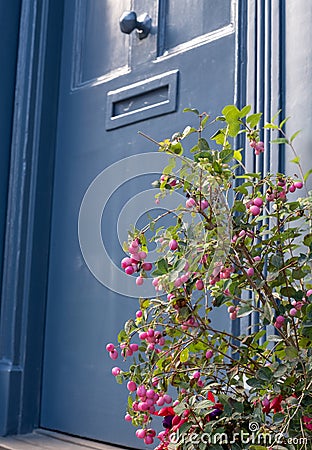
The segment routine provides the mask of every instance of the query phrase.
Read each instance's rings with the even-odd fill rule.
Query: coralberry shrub
[[[288,138],[284,131],[285,120],[277,124],[278,115],[260,131],[261,114],[250,114],[250,106],[239,109],[232,104],[223,108],[222,115],[213,120],[207,114],[192,110],[199,118],[198,127],[189,126],[158,144],[159,151],[168,153],[171,157],[160,178],[153,184],[159,189],[155,203],[161,203],[163,197],[179,192],[185,199],[176,208],[154,218],[142,229],[132,229],[125,247],[127,255],[121,262],[122,268],[139,286],[151,279],[156,292],[154,298],[140,298],[136,317],[129,318],[118,336],[118,344],[109,343],[106,348],[111,358],[126,361],[128,369],[114,367],[111,372],[119,383],[126,382],[129,394],[125,419],[137,427],[136,436],[147,444],[154,444],[157,449],[206,449],[223,450],[310,449],[312,426],[312,358],[311,354],[312,328],[312,287],[311,272],[312,250],[311,217],[312,199],[306,188],[306,181],[311,171],[304,174],[293,144],[296,134]],[[243,149],[235,149],[238,135],[246,137],[246,152],[253,152],[258,159],[266,149],[260,135],[276,132],[277,136],[271,143],[283,145],[292,158],[297,174],[269,173],[250,173],[245,169]],[[149,261],[149,246],[156,241],[160,255],[154,264]],[[210,123],[221,125],[209,139],[202,136]],[[219,308],[224,317],[222,327],[217,327],[213,311]],[[184,148],[197,132],[197,141],[186,158]],[[160,225],[165,215],[167,224]]]

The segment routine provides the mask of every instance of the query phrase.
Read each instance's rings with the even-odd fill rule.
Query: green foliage
[[[158,449],[258,450],[277,449],[298,450],[311,448],[311,426],[305,421],[312,417],[312,238],[311,225],[312,195],[306,192],[299,199],[293,191],[305,188],[305,182],[312,171],[304,173],[293,143],[299,131],[288,138],[283,129],[288,117],[275,124],[280,112],[260,130],[261,113],[252,113],[249,104],[240,110],[234,105],[227,105],[213,122],[221,126],[209,139],[202,135],[208,123],[208,115],[190,107],[183,110],[195,114],[199,121],[198,128],[190,125],[159,144],[159,150],[172,155],[160,179],[153,184],[159,189],[158,199],[177,191],[185,197],[186,202],[170,212],[172,219],[170,226],[155,227],[160,218],[154,219],[142,230],[133,229],[123,247],[128,253],[134,240],[147,253],[150,243],[158,242],[159,257],[151,271],[156,296],[150,299],[140,298],[140,314],[128,320],[118,336],[120,351],[124,359],[134,358],[132,365],[116,376],[117,383],[129,380],[154,391],[159,399],[169,392],[175,392],[175,402],[167,416],[175,416]],[[297,175],[248,173],[244,165],[244,151],[255,151],[256,157],[266,149],[259,136],[263,133],[278,133],[271,143],[285,145],[292,154]],[[155,421],[155,414],[162,406],[161,401],[148,407],[141,405],[147,400],[136,391],[129,394],[127,411],[136,427],[143,427],[148,435]],[[224,314],[224,328],[216,330],[212,317],[216,307]],[[185,156],[187,138],[194,133],[198,134],[197,144],[189,150],[192,160]],[[249,148],[234,148],[233,139],[243,132]],[[266,435],[279,437],[279,441],[266,445],[260,440]],[[135,268],[141,277],[147,278],[143,260]],[[179,432],[179,438],[175,443],[169,442],[169,432]],[[235,333],[225,324],[236,323],[241,317],[246,319],[232,329],[241,331]],[[129,352],[130,345],[139,341],[139,352]],[[220,436],[232,439],[231,443],[220,441]],[[186,225],[185,214],[195,219]],[[176,241],[176,249],[168,246],[172,240]],[[195,435],[200,439],[196,445],[191,439]],[[153,236],[147,240],[145,233],[149,230]],[[246,441],[246,436],[253,436],[256,441]]]

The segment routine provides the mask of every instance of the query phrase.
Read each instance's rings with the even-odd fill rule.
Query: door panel
[[[200,29],[200,33],[205,33],[201,43],[197,24],[189,14],[188,26],[193,29],[186,34],[187,39],[199,39],[187,49],[157,56],[159,46],[157,30],[145,39],[139,40],[136,35],[126,36],[119,31],[118,18],[128,6],[128,1],[68,0],[65,8],[63,50],[61,73],[51,237],[41,417],[42,427],[94,439],[137,448],[141,443],[134,436],[134,428],[123,420],[126,398],[126,388],[118,386],[111,374],[112,361],[108,359],[104,344],[115,340],[116,333],[130,315],[134,315],[137,308],[136,291],[127,296],[118,294],[118,284],[129,283],[120,275],[115,275],[123,254],[118,235],[118,218],[124,206],[135,199],[139,192],[150,188],[150,182],[155,179],[156,165],[136,160],[136,166],[124,164],[125,158],[156,150],[152,144],[136,134],[139,129],[159,140],[184,127],[186,121],[194,119],[180,114],[184,107],[196,107],[200,110],[217,113],[224,104],[233,103],[235,63],[235,30],[233,24],[225,28],[217,17],[215,26],[209,24],[209,30],[221,26],[219,36],[206,39],[208,29]],[[112,266],[102,268],[111,286],[92,273],[80,249],[77,229],[79,213],[84,196],[88,189],[102,179],[106,182],[96,199],[100,205],[103,192],[103,215],[100,210],[102,240]],[[137,0],[133,2],[138,14],[148,11],[157,25],[159,1]],[[184,21],[186,8],[191,8],[187,0],[170,0],[168,12],[175,12],[178,26],[182,12]],[[217,2],[196,2],[207,5],[199,14],[211,22]],[[91,250],[101,272],[103,247],[99,246]],[[155,104],[166,104],[166,97],[172,102],[169,109],[153,109],[157,114],[149,114]],[[230,1],[223,1],[225,18]],[[104,206],[104,194],[111,190],[109,199]],[[90,234],[94,227],[94,217],[90,216]],[[183,38],[173,42],[172,37],[166,41],[176,46]],[[166,29],[165,22],[160,22],[157,29]],[[112,168],[120,167],[120,181],[118,173],[112,172]],[[122,229],[132,224],[131,219]],[[175,23],[171,16],[168,23]]]

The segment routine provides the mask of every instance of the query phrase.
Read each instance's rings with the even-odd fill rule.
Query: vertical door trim
[[[39,416],[41,373],[48,255],[49,219],[52,191],[53,161],[57,99],[60,44],[62,29],[61,25],[62,9],[62,1],[38,0],[23,0],[21,10],[12,138],[4,258],[3,280],[0,325],[0,435],[13,434],[30,431],[38,424]]]

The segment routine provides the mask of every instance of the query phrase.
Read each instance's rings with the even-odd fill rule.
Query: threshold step
[[[37,430],[30,434],[12,436],[0,437],[0,450],[125,450],[125,448],[96,442],[88,440],[65,435],[61,433],[52,432],[44,430]]]

